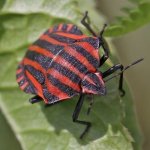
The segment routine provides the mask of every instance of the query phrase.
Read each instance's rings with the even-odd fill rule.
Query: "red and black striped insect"
[[[128,66],[125,68],[120,64],[115,65],[103,73],[97,69],[102,66],[109,56],[109,50],[106,42],[103,37],[103,33],[106,26],[105,24],[103,28],[99,35],[94,32],[91,27],[87,22],[88,17],[86,12],[81,22],[92,34],[94,36],[90,37],[82,33],[80,29],[76,25],[70,24],[61,24],[57,25],[52,28],[48,29],[42,36],[29,47],[27,52],[24,58],[20,63],[17,70],[17,81],[21,90],[27,93],[36,95],[29,100],[32,104],[43,100],[48,105],[50,105],[70,98],[76,95],[80,95],[80,96],[72,116],[74,122],[81,124],[86,125],[85,131],[81,134],[80,138],[82,138],[91,126],[90,122],[78,120],[78,117],[86,94],[91,94],[106,95],[106,89],[104,79],[116,71],[121,70],[120,74],[119,87],[122,97],[125,93],[123,87],[123,71],[127,69],[130,66],[142,60],[141,59]],[[100,57],[99,50],[100,46],[104,50],[104,54]],[[88,112],[89,115],[91,106],[89,107]]]

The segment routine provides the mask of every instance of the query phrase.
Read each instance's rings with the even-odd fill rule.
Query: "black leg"
[[[103,78],[104,78],[114,73],[115,71],[120,70],[122,71],[124,67],[122,66],[124,65],[118,64],[116,65],[115,65],[103,73],[102,72]],[[120,96],[124,96],[125,95],[125,91],[123,89],[123,72],[121,72],[120,75],[119,83],[119,87],[118,87],[120,92]]]
[[[109,58],[109,55],[110,51],[107,43],[103,37],[103,34],[107,25],[105,23],[102,30],[101,30],[99,38],[100,44],[99,46],[103,46],[102,47],[104,51],[104,55],[102,57],[101,56],[100,63],[99,67],[103,65],[105,61]]]
[[[91,126],[91,123],[90,122],[82,121],[78,120],[79,114],[81,110],[83,103],[84,99],[84,95],[82,94],[81,94],[76,106],[72,116],[73,122],[75,122],[81,124],[86,125],[86,127],[84,131],[81,135],[80,138],[82,139],[84,135],[88,132]]]
[[[104,51],[104,55],[100,58],[100,63],[99,67],[103,65],[105,61],[109,58],[109,51],[110,53],[109,48],[107,43],[103,38],[100,42],[101,45]]]
[[[38,102],[42,101],[42,98],[37,95],[29,99],[29,102],[33,104]]]
[[[87,111],[87,115],[89,115],[93,104],[94,102],[93,94],[89,95],[89,97],[90,103]]]
[[[96,34],[91,27],[89,23],[86,22],[86,19],[88,19],[88,11],[86,11],[84,16],[82,20],[81,21],[81,22],[89,31],[90,32],[94,35],[92,36],[98,36]]]
[[[103,27],[103,28],[100,33],[99,40],[100,40],[100,44],[102,47],[104,51],[104,55],[101,57],[100,64],[99,66],[103,65],[106,60],[108,59],[109,55],[109,49],[107,43],[103,37],[102,35],[103,35],[106,25],[105,23]],[[81,22],[89,31],[90,32],[94,35],[92,36],[96,36],[97,38],[97,34],[94,32],[89,23],[86,22],[86,19],[88,19],[88,11],[86,11],[84,16],[82,20],[81,21]]]

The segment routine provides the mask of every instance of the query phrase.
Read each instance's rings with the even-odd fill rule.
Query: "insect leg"
[[[120,70],[122,71],[124,67],[123,66],[122,64],[118,64],[116,65],[115,65],[103,73],[102,74],[103,78],[104,78],[114,73],[115,71]],[[119,87],[118,88],[121,93],[120,92],[120,96],[124,96],[125,94],[125,92],[123,88],[123,72],[121,72],[120,75],[119,83]]]
[[[109,47],[106,41],[103,37],[103,34],[107,25],[108,24],[104,24],[104,25],[101,31],[100,30],[99,43],[99,47],[101,47],[102,46],[104,53],[100,60],[100,62],[99,67],[103,65],[105,61],[109,58],[109,54],[110,52]]]
[[[88,116],[90,112],[93,104],[94,102],[94,100],[93,95],[89,95],[89,98],[90,102],[87,112],[87,114]]]
[[[100,42],[101,45],[104,51],[104,53],[100,60],[100,64],[99,67],[103,65],[105,61],[109,58],[109,55],[110,51],[107,43],[103,37]]]
[[[29,102],[33,104],[38,102],[42,101],[42,98],[37,95],[29,99]]]
[[[83,104],[84,99],[84,95],[82,94],[81,94],[79,99],[77,103],[74,111],[72,116],[73,122],[75,122],[81,124],[86,125],[86,127],[84,131],[80,136],[81,140],[82,139],[84,135],[88,132],[91,126],[91,123],[86,121],[82,121],[78,120],[79,114],[81,110],[81,108]]]
[[[100,33],[100,38],[99,36],[100,40],[100,43],[104,51],[104,55],[102,57],[100,61],[100,66],[108,59],[109,55],[109,49],[107,43],[103,37],[102,36],[106,26],[106,24],[104,24],[104,26]],[[86,22],[86,19],[88,19],[88,11],[86,11],[84,16],[82,20],[81,21],[81,22],[93,35],[97,37],[96,33],[94,32],[89,23]]]
[[[94,36],[98,36],[96,34],[91,27],[89,23],[86,22],[86,19],[90,18],[88,16],[88,11],[86,11],[84,16],[82,20],[81,19],[81,23],[87,28],[88,31],[89,29],[89,33],[90,31],[93,35]]]

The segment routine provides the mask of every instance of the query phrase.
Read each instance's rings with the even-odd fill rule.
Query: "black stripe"
[[[49,68],[53,68],[55,69],[60,73],[67,77],[71,80],[76,83],[80,82],[80,77],[64,66],[60,64],[59,64],[54,61],[51,63],[52,59],[49,59],[51,58],[45,56],[33,51],[28,51],[26,55],[26,58],[30,59],[37,62],[38,63],[45,69],[48,70]]]
[[[48,74],[47,76],[49,80],[52,85],[57,87],[58,88],[63,92],[67,94],[67,95],[71,97],[77,93],[79,92],[75,90],[67,85],[64,84],[59,80],[53,77],[52,75]]]
[[[29,50],[29,52],[28,50],[25,57],[33,61],[35,61],[39,63],[43,68],[47,70],[50,66],[50,64],[52,60],[51,58],[47,57],[36,52],[32,51]]]
[[[83,82],[82,80],[82,85],[86,87],[86,89],[91,90],[97,92],[103,91],[101,90],[105,87],[103,85],[99,86],[101,85],[97,86],[96,86],[92,84],[86,80],[84,80]]]
[[[45,50],[49,51],[53,54],[55,55],[64,49],[64,46],[55,45],[49,42],[42,40],[39,40],[33,44],[36,45],[40,47],[45,49]],[[68,45],[75,50],[87,59],[91,65],[92,65],[96,68],[97,68],[99,64],[98,60],[88,53],[85,49],[80,46],[76,44],[71,44],[73,45]]]
[[[18,83],[20,87],[24,84],[26,83],[24,82],[27,82],[25,78],[24,78],[19,82]]]
[[[51,66],[51,68],[53,68],[63,75],[67,77],[72,81],[75,83],[79,83],[81,79],[79,76],[67,68],[62,65],[59,64],[55,62],[53,62]]]
[[[77,35],[82,35],[83,34],[81,30],[75,25],[73,25],[69,32],[69,33]]]
[[[59,99],[58,97],[54,95],[49,92],[48,91],[46,87],[44,87],[43,92],[44,97],[48,100],[48,104],[49,102],[50,104],[55,102],[56,101],[60,100]]]
[[[41,39],[38,40],[32,44],[35,45],[36,45],[49,51],[55,55],[61,51],[62,51],[63,48],[64,50],[64,46],[56,45],[53,44],[44,40],[39,40]]]
[[[63,24],[62,29],[62,31],[66,31],[68,26],[67,24]]]
[[[88,76],[89,76],[92,81],[93,79],[93,81],[97,86],[101,86],[102,85],[97,75],[96,75],[92,73],[88,74]]]
[[[48,35],[50,36],[48,37],[50,37],[60,42],[69,44],[74,43],[78,40],[74,39],[60,35],[57,35],[57,33],[55,34],[56,33],[52,33]]]
[[[30,83],[30,85],[28,85],[24,88],[24,92],[26,92],[26,93],[31,93],[31,94],[38,94],[36,93],[35,88],[32,83]],[[31,84],[33,85],[31,86]],[[33,87],[32,87],[33,86]]]
[[[86,74],[88,70],[86,66],[79,61],[78,59],[73,56],[72,56],[66,52],[64,51],[63,50],[60,54],[60,56],[61,56],[72,65],[78,69],[79,71],[80,72],[85,74],[85,72]]]
[[[29,93],[36,94],[35,89],[36,89],[32,83],[30,80],[29,82],[29,80],[26,76],[24,72],[24,65],[23,64],[19,64],[19,67],[18,68],[23,70],[18,74],[17,73],[16,78],[21,78],[19,77],[23,76],[23,79],[18,83],[20,87],[21,86],[26,82],[28,82],[28,84],[23,90],[24,92]]]
[[[22,69],[22,64],[19,64],[17,70]]]
[[[25,65],[25,69],[28,70],[29,73],[41,84],[43,84],[45,80],[45,78],[42,72],[29,65]]]
[[[45,31],[45,32],[40,36],[47,35],[52,32],[49,32],[49,29]]]
[[[32,83],[32,81],[31,83],[27,77],[26,78],[24,74],[24,78],[18,83],[20,87],[24,85],[22,84],[25,84],[25,82],[29,83],[27,85],[23,90],[24,92],[29,93],[36,94],[35,89],[36,89]]]
[[[57,31],[59,27],[59,25],[55,25],[52,29],[52,31],[50,32],[48,31],[52,28],[50,28],[43,33],[43,35],[50,35],[48,34],[53,33],[57,32]],[[67,26],[62,26],[62,30],[64,30],[64,32],[67,28]],[[66,29],[65,30],[65,28],[66,28]]]
[[[88,69],[79,61],[74,57],[70,55],[64,51],[64,47],[62,46],[60,46],[54,45],[48,42],[41,40],[40,39],[40,44],[38,46],[43,48],[48,51],[51,51],[52,54],[56,55],[57,53],[70,63],[76,67],[77,67],[78,70],[82,73],[86,72]],[[62,51],[61,53],[58,52]],[[44,67],[43,64],[42,66]],[[63,48],[63,51],[62,50]]]
[[[58,25],[55,25],[53,28],[52,32],[56,32],[58,29]]]
[[[93,48],[94,49],[98,49],[99,47],[99,39],[97,37],[96,39],[91,37],[86,37],[88,38],[84,38],[80,41],[85,42],[86,42],[90,44]]]
[[[48,35],[48,34],[57,32],[59,26],[57,25],[55,25],[50,33],[49,30],[52,28],[50,28],[43,33],[44,35]],[[62,28],[61,31],[66,32],[67,30],[68,25],[66,24],[62,24]]]
[[[19,64],[17,70],[20,70],[21,68],[21,72],[16,74],[16,78],[18,78],[22,76],[24,74],[23,69],[23,65],[21,64]]]
[[[73,25],[71,29],[68,31],[67,32],[68,24],[62,24],[62,28],[61,31],[68,33],[69,33],[77,35],[83,35],[82,31],[75,25]],[[58,31],[59,25],[55,25],[53,28],[52,32],[54,33]],[[46,32],[45,32],[46,34],[48,33]]]
[[[93,65],[96,69],[98,67],[99,63],[99,61],[95,58],[82,47],[76,44],[71,44],[73,45],[68,45],[75,50],[87,59],[91,65]]]
[[[16,78],[19,78],[23,75],[25,74],[22,72],[21,72],[16,74]]]

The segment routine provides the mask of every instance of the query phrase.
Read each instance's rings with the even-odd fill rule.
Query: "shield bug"
[[[16,75],[19,86],[24,92],[36,95],[29,100],[32,104],[43,100],[48,105],[50,105],[70,98],[76,95],[80,95],[80,96],[72,116],[73,122],[85,125],[86,127],[80,138],[82,138],[89,129],[91,127],[91,123],[86,121],[78,120],[78,117],[86,94],[90,94],[105,95],[106,91],[105,83],[104,79],[116,71],[120,69],[119,77],[120,75],[119,86],[119,90],[122,97],[126,93],[123,89],[123,71],[135,64],[141,61],[142,59],[136,61],[130,65],[124,68],[123,65],[119,64],[115,65],[106,71],[105,72],[101,72],[98,70],[105,62],[109,57],[109,49],[106,42],[103,37],[104,30],[106,26],[105,24],[103,28],[99,35],[96,34],[91,27],[87,22],[88,16],[88,12],[86,12],[81,22],[93,36],[90,37],[82,33],[82,32],[76,25],[70,24],[60,24],[53,27],[49,29],[36,41],[29,47],[24,58],[20,63],[18,67]],[[103,49],[104,53],[101,57],[99,53],[99,48]],[[91,107],[92,101],[88,110],[88,114],[89,114]]]

